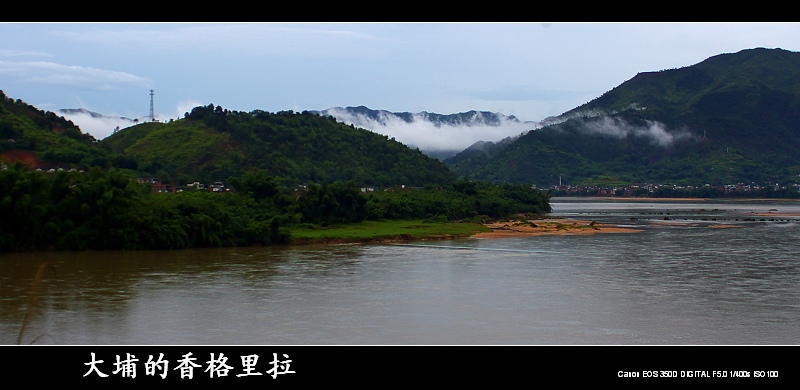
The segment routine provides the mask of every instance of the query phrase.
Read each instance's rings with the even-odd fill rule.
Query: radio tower
[[[150,111],[149,113],[150,121],[153,122],[155,121],[154,116],[154,106],[153,101],[154,91],[152,88],[150,91]]]

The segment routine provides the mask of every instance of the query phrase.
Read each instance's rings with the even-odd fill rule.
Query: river
[[[483,239],[476,238],[393,244],[229,248],[173,251],[87,252],[1,254],[0,259],[0,344],[111,345],[674,345],[800,345],[800,261],[797,241],[800,236],[800,202],[749,200],[636,200],[581,198],[554,198],[552,216],[596,221],[635,228],[640,232]]]

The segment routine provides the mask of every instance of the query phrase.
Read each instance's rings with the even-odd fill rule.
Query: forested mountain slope
[[[573,185],[599,175],[616,177],[631,182],[651,182],[685,184],[753,182],[782,182],[796,180],[800,167],[800,53],[777,49],[753,49],[712,57],[698,64],[678,69],[641,73],[594,100],[563,114],[557,123],[526,134],[490,156],[479,155],[484,161],[478,165],[463,156],[457,156],[445,161],[457,174],[468,178],[498,182],[531,182],[543,185],[558,184],[560,177]]]

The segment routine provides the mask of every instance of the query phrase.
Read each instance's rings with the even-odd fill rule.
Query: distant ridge
[[[534,127],[537,122],[524,122],[512,115],[506,115],[494,112],[473,110],[465,112],[452,114],[440,114],[423,111],[418,113],[402,112],[392,112],[385,110],[376,110],[361,106],[353,107],[349,106],[344,108],[340,107],[335,107],[320,111],[311,111],[326,116],[331,115],[340,120],[362,120],[361,124],[368,124],[373,122],[384,125],[391,123],[395,118],[408,123],[416,121],[426,121],[438,127],[445,125],[452,126],[501,126],[509,122],[518,123],[528,123]]]
[[[392,112],[385,110],[376,110],[363,106],[334,107],[324,110],[310,112],[325,116],[332,116],[338,121],[386,135],[396,136],[398,140],[412,147],[416,147],[430,156],[441,159],[453,156],[476,142],[496,142],[511,136],[515,137],[541,126],[536,122],[519,120],[516,116],[486,111],[470,111],[452,114],[440,114],[423,111],[415,113],[407,112]]]

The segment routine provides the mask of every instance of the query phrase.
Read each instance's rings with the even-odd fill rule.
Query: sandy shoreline
[[[548,235],[580,235],[606,233],[632,233],[639,232],[642,230],[598,223],[593,221],[570,219],[553,219],[520,220],[499,222],[484,224],[493,230],[490,232],[484,232],[473,235],[474,238],[494,238],[517,237]]]
[[[775,201],[786,202],[800,202],[800,199],[795,199],[791,198],[787,199],[781,198],[745,198],[729,197],[707,198],[695,198],[673,197],[656,198],[644,197],[590,196],[582,196],[578,197],[566,196],[556,197],[550,199],[562,200],[573,199],[584,199],[610,201],[630,201],[653,202],[671,202],[675,201],[680,202],[700,202],[734,200],[761,202],[771,202]]]

